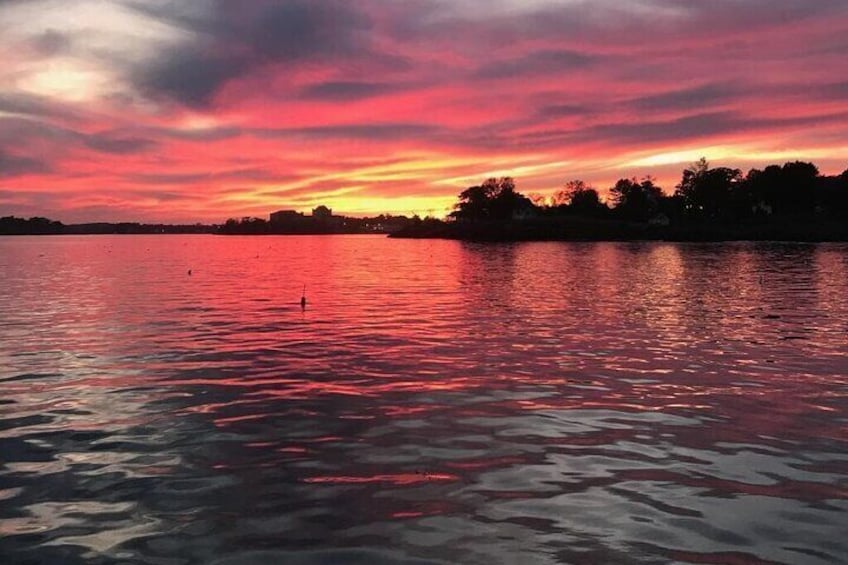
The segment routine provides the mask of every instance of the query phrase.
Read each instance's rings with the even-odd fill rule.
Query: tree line
[[[65,226],[61,222],[55,221],[42,217],[20,218],[13,216],[0,217],[0,235],[55,235],[64,233]]]
[[[216,226],[200,224],[183,224],[179,225],[165,224],[145,224],[133,222],[110,223],[102,222],[96,223],[68,224],[42,217],[21,218],[13,216],[0,217],[0,235],[94,235],[117,234],[188,234],[211,233],[215,230]]]
[[[470,187],[461,192],[450,218],[462,222],[501,221],[550,216],[580,216],[588,218],[617,220],[636,223],[681,224],[710,224],[723,225],[750,222],[789,223],[821,221],[848,222],[848,170],[837,176],[824,176],[813,163],[798,161],[751,170],[744,176],[740,169],[712,167],[704,157],[684,170],[673,194],[666,194],[652,177],[619,179],[610,189],[608,201],[604,201],[597,189],[580,180],[569,181],[549,198],[536,194],[524,195],[517,191],[515,180],[511,177],[491,178],[479,185]]]

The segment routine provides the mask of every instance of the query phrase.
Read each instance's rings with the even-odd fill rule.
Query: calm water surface
[[[442,241],[396,241],[378,237],[300,237],[128,236],[104,237],[0,238],[0,559],[2,563],[250,564],[509,563],[846,563],[848,554],[848,245],[738,244],[716,245],[551,243],[482,245]],[[298,305],[304,283],[309,302],[305,312]]]

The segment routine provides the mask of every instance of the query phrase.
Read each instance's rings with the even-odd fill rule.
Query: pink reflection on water
[[[228,516],[264,508],[257,520],[273,529],[276,513],[326,512],[358,536],[374,535],[392,518],[438,528],[440,521],[421,519],[440,515],[473,529],[510,525],[526,540],[577,530],[602,541],[613,530],[627,543],[644,543],[647,514],[672,540],[656,554],[701,562],[755,562],[776,547],[761,535],[763,522],[790,532],[793,520],[767,507],[738,536],[751,544],[741,554],[730,551],[677,553],[725,518],[708,515],[717,503],[728,513],[766,503],[803,509],[817,520],[802,544],[807,550],[841,527],[832,517],[848,498],[842,479],[848,472],[840,458],[848,438],[848,363],[844,355],[848,325],[847,250],[823,246],[564,244],[477,245],[452,242],[402,242],[373,238],[205,238],[56,239],[48,262],[19,247],[15,261],[39,269],[40,276],[18,277],[0,290],[0,381],[3,391],[1,439],[13,440],[9,467],[25,487],[11,502],[38,495],[56,475],[75,480],[76,493],[121,493],[114,477],[156,477],[161,493],[136,485],[127,495],[155,508],[159,501],[184,503]],[[305,282],[310,303],[304,313],[297,304]],[[368,519],[360,512],[362,500],[375,501]],[[689,517],[698,527],[674,526],[679,516]],[[286,536],[271,529],[262,543]],[[459,546],[469,540],[449,531]],[[228,536],[230,522],[214,536]],[[62,529],[61,515],[48,528]],[[254,540],[244,529],[233,536]],[[44,496],[67,496],[68,488]]]

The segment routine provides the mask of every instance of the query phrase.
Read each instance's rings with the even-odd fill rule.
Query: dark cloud
[[[369,98],[401,90],[401,85],[382,83],[341,81],[332,81],[311,85],[301,90],[300,98],[322,101],[351,101]]]
[[[687,0],[654,0],[650,3],[659,9],[671,7],[675,7],[681,12],[688,12],[690,20],[694,25],[719,25],[739,29],[751,30],[753,26],[773,26],[777,24],[794,24],[802,20],[846,12],[846,3],[842,0],[747,0],[743,2],[736,0],[715,0],[711,2],[694,3]]]
[[[731,111],[699,113],[671,120],[660,121],[636,122],[628,124],[606,124],[598,125],[580,132],[580,137],[585,140],[626,143],[644,143],[671,142],[684,140],[689,141],[724,135],[737,135],[742,132],[812,127],[820,124],[838,123],[845,119],[845,115],[832,115],[824,114],[812,116],[777,118],[754,118]]]
[[[218,90],[227,82],[243,74],[247,65],[247,61],[237,56],[216,56],[209,54],[198,48],[190,48],[183,50],[174,50],[165,53],[151,66],[141,71],[135,78],[137,86],[144,92],[155,97],[164,95],[189,106],[200,106],[207,105]]]
[[[748,37],[762,31],[773,32],[781,28],[788,28],[813,19],[842,15],[848,12],[848,4],[843,0],[712,0],[708,2],[694,2],[690,0],[640,0],[636,2],[623,2],[619,0],[596,0],[592,2],[550,2],[499,23],[501,35],[516,35],[522,39],[563,39],[580,44],[600,46],[606,50],[624,46],[668,48],[664,41],[725,42],[727,37],[741,33]]]
[[[521,76],[542,74],[555,75],[586,68],[599,61],[601,57],[571,50],[541,50],[513,59],[485,64],[474,73],[476,77],[486,79],[508,79]]]
[[[743,127],[747,127],[751,120],[731,112],[709,112],[691,115],[671,120],[624,124],[604,124],[593,127],[587,134],[597,139],[633,142],[639,141],[644,143],[685,139],[697,139],[739,130]]]
[[[51,167],[46,163],[40,160],[30,157],[13,155],[0,150],[0,178],[6,178],[30,174],[43,174],[51,171]]]
[[[367,1],[353,3],[340,0],[258,0],[248,3],[208,0],[200,2],[133,3],[135,8],[170,25],[184,29],[191,38],[177,48],[170,48],[133,73],[133,81],[149,96],[164,97],[192,107],[209,106],[223,86],[236,79],[252,75],[261,87],[262,73],[316,63],[329,64],[335,75],[365,74],[366,80],[338,78],[302,89],[298,94],[305,99],[335,101],[356,100],[391,92],[392,72],[405,71],[433,74],[425,66],[422,46],[435,45],[442,51],[468,54],[474,66],[466,80],[507,80],[519,77],[560,76],[589,69],[646,71],[639,53],[665,47],[661,41],[689,42],[689,38],[717,41],[729,32],[788,25],[800,19],[825,16],[845,6],[844,1],[823,0],[814,6],[799,0],[739,2],[735,0],[719,0],[708,7],[681,0],[643,0],[638,10],[629,5],[603,0],[596,4],[554,2],[489,15],[464,12],[459,6],[450,8],[422,0],[406,0],[401,8]],[[729,87],[703,86],[680,96],[721,97],[732,95]],[[640,105],[662,104],[663,98],[645,99]],[[685,107],[685,99],[670,97],[669,103]],[[391,45],[408,49],[385,49],[386,41]],[[686,58],[684,50],[670,55]]]
[[[3,147],[33,150],[37,147],[40,152],[51,152],[58,155],[65,153],[71,147],[84,147],[101,153],[114,154],[127,154],[143,152],[155,147],[157,142],[150,138],[134,136],[115,130],[90,134],[28,118],[0,118],[0,151]]]
[[[709,83],[693,87],[674,90],[640,97],[629,100],[626,105],[639,110],[673,110],[710,107],[714,105],[732,101],[742,93],[740,87],[725,83]]]
[[[495,150],[506,147],[534,150],[562,149],[598,147],[646,147],[657,144],[672,144],[717,138],[736,139],[739,135],[754,132],[782,131],[786,135],[792,130],[801,131],[843,122],[848,114],[821,114],[812,116],[792,117],[756,118],[732,111],[711,111],[691,114],[674,119],[660,120],[632,120],[625,123],[601,123],[594,125],[539,129],[525,133],[517,133],[514,126],[495,127],[489,126],[440,136],[437,140],[461,146]]]
[[[148,6],[135,4],[136,8],[169,24],[187,29],[194,39],[176,49],[172,49],[136,71],[132,79],[147,94],[166,97],[190,106],[202,106],[210,104],[216,93],[228,82],[268,66],[278,64],[297,64],[330,60],[339,62],[373,55],[374,61],[385,65],[399,65],[398,58],[382,56],[370,49],[370,19],[350,3],[337,0],[293,0],[285,2],[258,1],[245,4],[219,0],[211,3],[204,17],[189,15],[172,5],[152,9]]]
[[[368,41],[364,34],[370,27],[370,20],[361,12],[356,11],[349,2],[318,0],[297,0],[267,5],[252,18],[232,29],[233,39],[249,46],[256,54],[274,61],[287,61],[312,58],[327,55],[339,55],[362,49]]]

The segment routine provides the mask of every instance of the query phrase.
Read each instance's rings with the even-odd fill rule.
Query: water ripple
[[[848,503],[848,246],[745,243],[720,245],[553,243],[489,245],[360,237],[130,237],[2,238],[0,247],[0,552],[4,563],[524,563],[835,563],[848,561],[845,524]],[[305,283],[309,300],[306,311],[298,303]]]

